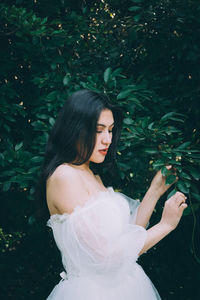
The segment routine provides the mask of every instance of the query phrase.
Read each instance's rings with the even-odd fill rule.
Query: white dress
[[[149,300],[160,299],[159,295],[155,288],[140,266],[137,264],[138,254],[143,247],[146,239],[146,229],[135,224],[135,220],[139,201],[133,200],[120,193],[115,192],[111,187],[106,191],[100,192],[95,196],[89,198],[83,207],[79,206],[70,214],[65,213],[52,215],[46,224],[52,228],[55,241],[62,255],[62,261],[65,271],[60,274],[62,279],[55,287],[47,299],[51,300]]]

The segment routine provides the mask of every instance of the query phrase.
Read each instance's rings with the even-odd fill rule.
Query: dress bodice
[[[143,247],[146,239],[146,230],[142,227],[135,224],[138,206],[140,202],[132,199],[120,193],[116,192],[110,187],[106,191],[100,192],[95,196],[89,198],[86,202],[83,207],[77,206],[71,214],[65,213],[61,215],[58,214],[52,215],[47,223],[48,226],[52,228],[54,237],[57,245],[61,253],[63,265],[67,273],[68,278],[76,276],[100,276],[102,274],[112,278],[135,263],[138,257],[138,254]]]

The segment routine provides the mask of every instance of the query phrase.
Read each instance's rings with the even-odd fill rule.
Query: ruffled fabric
[[[87,300],[115,300],[122,299],[131,300],[135,299],[146,300],[160,299],[154,287],[140,266],[136,262],[139,254],[145,243],[147,231],[142,227],[135,224],[139,202],[131,199],[119,193],[114,192],[112,188],[108,188],[106,192],[101,192],[94,197],[90,197],[83,207],[77,206],[71,214],[54,215],[50,217],[47,225],[52,228],[55,240],[62,256],[62,261],[65,271],[61,273],[62,280],[54,289],[47,300],[76,300],[80,299]]]

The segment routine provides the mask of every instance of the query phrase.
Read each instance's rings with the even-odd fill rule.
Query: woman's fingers
[[[176,194],[174,196],[175,201],[178,206],[179,206],[184,203],[185,203],[187,198],[186,197],[183,193],[179,192],[176,192]]]
[[[179,179],[179,177],[177,175],[176,168],[175,168],[171,165],[167,165],[166,167],[170,172],[170,174],[175,176],[175,180],[170,184],[166,184],[168,185],[168,188],[178,181]],[[162,176],[166,179],[168,177],[166,176]]]
[[[182,214],[183,212],[187,207],[188,205],[186,203],[182,203],[179,207],[179,208],[181,211]]]
[[[167,165],[166,167],[168,170],[172,168],[172,165]]]
[[[182,215],[185,208],[187,208],[186,200],[186,196],[182,193],[181,192],[177,192],[165,202],[165,206],[164,207],[162,216],[161,221],[162,222],[166,223],[169,227],[175,229],[178,224],[180,220]]]
[[[176,168],[171,165],[167,165],[166,167],[167,169],[172,171],[172,174],[176,176],[176,180],[174,182],[178,181],[178,179],[179,179],[177,175]]]
[[[183,203],[179,206],[182,207],[184,210],[188,205],[185,203]]]

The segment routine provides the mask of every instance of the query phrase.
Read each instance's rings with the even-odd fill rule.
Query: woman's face
[[[89,160],[95,163],[102,163],[104,160],[108,151],[108,149],[112,141],[112,130],[114,126],[114,120],[113,116],[112,111],[108,109],[104,109],[101,113],[98,120],[97,124],[96,133],[96,141],[94,149],[92,154]]]

